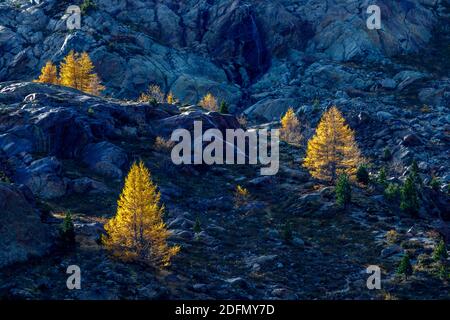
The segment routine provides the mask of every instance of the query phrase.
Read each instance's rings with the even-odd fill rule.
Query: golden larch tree
[[[51,61],[47,61],[46,65],[41,69],[41,74],[37,80],[34,81],[40,83],[58,84],[58,81],[57,68]]]
[[[281,121],[280,138],[285,141],[291,143],[299,144],[302,139],[301,128],[300,123],[292,107],[290,107],[282,118]]]
[[[94,73],[91,78],[87,92],[93,95],[99,96],[104,89],[105,91],[105,86],[102,85],[100,79],[97,74]]]
[[[180,251],[180,246],[168,246],[167,241],[169,233],[163,220],[164,207],[160,205],[160,194],[157,190],[157,186],[152,182],[149,170],[145,166],[142,161],[138,164],[134,163],[125,181],[125,185],[118,201],[118,206],[116,215],[106,223],[105,228],[107,235],[103,237],[103,242],[107,249],[111,250],[114,255],[125,260],[141,260],[156,266],[168,266],[172,257]]]
[[[208,92],[204,97],[200,100],[199,105],[205,109],[212,111],[218,111],[218,104],[217,100],[214,96],[214,95]]]
[[[94,67],[94,66],[89,56],[86,52],[82,52],[77,59],[78,77],[77,85],[77,89],[84,92],[90,93],[91,83],[95,74],[93,73]]]
[[[308,169],[311,175],[316,178],[334,182],[339,174],[346,174],[353,177],[356,172],[358,165],[363,162],[360,152],[356,143],[353,130],[346,124],[343,116],[337,107],[333,106],[323,114],[314,136],[308,142],[306,156],[304,160],[303,166]]]
[[[78,74],[79,70],[78,61],[78,55],[72,49],[67,56],[63,60],[60,65],[60,81],[59,79],[61,85],[77,89],[79,88],[78,83]]]

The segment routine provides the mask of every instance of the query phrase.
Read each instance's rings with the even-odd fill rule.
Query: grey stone
[[[380,111],[378,112],[377,113],[377,117],[380,119],[378,120],[384,121],[393,119],[393,115],[391,113],[384,111]]]

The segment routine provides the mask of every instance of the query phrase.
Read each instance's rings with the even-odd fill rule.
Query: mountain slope
[[[90,52],[101,78],[105,81],[108,95],[123,98],[135,98],[151,83],[158,83],[166,93],[171,90],[184,103],[196,103],[208,90],[238,108],[265,102],[269,99],[279,104],[310,104],[314,99],[334,95],[342,85],[367,92],[377,85],[380,74],[370,80],[359,79],[358,73],[376,69],[379,74],[385,72],[377,66],[383,65],[388,69],[400,71],[406,67],[392,61],[391,57],[421,53],[429,54],[427,48],[437,26],[446,15],[443,1],[401,1],[387,0],[379,2],[382,13],[382,30],[367,30],[367,5],[356,1],[253,1],[233,0],[211,1],[116,1],[98,0],[82,14],[82,29],[73,31],[67,30],[65,20],[61,20],[67,7],[75,2],[47,0],[38,5],[30,5],[29,1],[17,0],[0,3],[0,47],[3,53],[0,59],[0,80],[32,80],[48,59],[58,63],[71,49]],[[360,68],[345,65],[353,79],[342,79],[344,83],[318,84],[320,89],[310,90],[317,84],[314,79],[318,69],[309,67],[314,61],[324,68],[335,63],[359,62]]]
[[[300,165],[303,149],[282,143],[281,147],[280,172],[274,177],[260,177],[258,166],[177,166],[172,163],[169,152],[155,147],[155,136],[167,136],[175,128],[183,127],[191,130],[194,119],[200,119],[221,130],[240,127],[233,116],[203,111],[196,106],[184,107],[162,104],[154,106],[89,96],[68,88],[31,83],[9,83],[0,84],[0,132],[1,162],[11,181],[0,184],[2,197],[20,186],[25,194],[34,194],[23,205],[35,212],[34,220],[40,215],[43,224],[16,221],[26,234],[45,231],[49,228],[56,232],[65,212],[71,211],[75,224],[77,246],[69,250],[61,250],[49,234],[43,243],[47,250],[25,247],[31,256],[45,255],[22,264],[23,254],[0,263],[10,265],[0,269],[0,297],[26,299],[153,299],[160,298],[211,299],[331,299],[342,298],[361,299],[393,297],[402,298],[448,298],[448,284],[439,278],[431,256],[440,234],[448,236],[448,217],[448,195],[425,186],[422,191],[420,218],[402,213],[397,204],[385,199],[379,186],[353,186],[352,204],[344,212],[335,205],[334,188],[312,179]],[[152,172],[152,177],[159,186],[166,209],[165,220],[172,234],[169,241],[181,245],[182,250],[168,270],[160,271],[139,264],[122,262],[112,258],[99,243],[104,223],[115,214],[116,202],[122,188],[124,171],[134,159],[142,159]],[[415,276],[408,281],[401,281],[394,275],[399,260],[406,250],[414,256]],[[380,265],[383,271],[383,290],[367,291],[365,267],[371,264]],[[67,265],[78,264],[83,272],[82,290],[67,290],[65,286]],[[237,184],[248,187],[251,196],[246,204],[234,206],[234,192]],[[379,128],[379,123],[371,121],[361,123],[369,135],[358,138],[362,150],[371,139],[369,128]],[[2,225],[12,225],[8,217],[15,212],[8,207],[0,215]],[[359,121],[358,114],[346,113],[347,118]],[[200,220],[200,231],[193,232],[196,219]],[[1,232],[0,243],[4,242],[10,234]],[[429,176],[423,168],[419,174],[425,179]],[[290,226],[291,238],[286,235],[286,226]]]

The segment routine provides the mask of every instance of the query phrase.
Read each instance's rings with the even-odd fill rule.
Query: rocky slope
[[[257,166],[175,166],[170,159],[170,153],[154,146],[155,136],[166,136],[176,127],[191,129],[194,119],[202,119],[212,127],[220,129],[240,127],[234,116],[203,112],[200,108],[161,104],[155,106],[89,96],[67,88],[31,83],[8,83],[0,84],[0,138],[2,171],[9,181],[0,183],[1,226],[0,241],[5,249],[0,256],[0,297],[24,299],[119,299],[194,298],[249,299],[322,299],[449,298],[448,281],[442,279],[431,255],[441,236],[448,237],[449,198],[445,191],[434,191],[427,186],[428,172],[448,160],[438,157],[420,166],[425,185],[421,193],[421,211],[418,218],[401,213],[397,204],[384,198],[382,190],[375,186],[366,187],[354,186],[352,204],[346,212],[335,207],[333,188],[312,180],[300,164],[304,149],[285,144],[281,146],[280,172],[276,176],[261,177]],[[160,188],[167,212],[165,218],[172,234],[170,241],[182,245],[182,251],[169,269],[161,271],[137,264],[121,262],[110,257],[99,243],[105,221],[115,214],[115,204],[123,183],[124,172],[133,159],[142,159],[151,170],[153,178]],[[394,129],[402,124],[387,122],[392,130],[378,138],[369,134],[381,124],[370,116],[346,112],[347,117],[356,129],[361,147],[380,139],[400,141],[398,154],[432,152],[423,144],[405,146],[405,142],[421,138],[400,138],[408,131]],[[61,251],[55,238],[63,213],[73,212],[76,230],[76,247]],[[367,291],[365,267],[371,264],[379,265],[383,272],[383,290]],[[394,275],[400,258],[407,251],[412,255],[415,274],[405,282]],[[80,265],[82,272],[82,290],[66,290],[66,267],[72,264]],[[244,206],[234,207],[233,194],[237,183],[250,189],[251,198]],[[401,172],[389,171],[391,181],[404,178],[404,165],[397,165]],[[194,221],[201,220],[201,232],[194,233]],[[292,225],[292,238],[286,238],[286,224]],[[319,115],[313,111],[307,118],[313,124]],[[443,152],[437,143],[432,151],[438,155]],[[383,152],[376,143],[369,150]],[[373,173],[378,166],[375,160]]]

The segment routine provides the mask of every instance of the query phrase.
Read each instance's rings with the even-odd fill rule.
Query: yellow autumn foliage
[[[94,71],[94,66],[88,54],[84,52],[80,54],[75,53],[72,49],[60,64],[59,79],[58,78],[56,67],[51,64],[51,62],[47,62],[47,64],[42,70],[41,75],[36,82],[42,82],[58,84],[69,87],[94,95],[100,95],[105,88],[101,83],[100,79]],[[56,79],[51,82],[47,79]]]
[[[170,247],[167,243],[169,232],[163,220],[164,207],[160,205],[160,194],[157,190],[157,186],[152,182],[150,173],[143,163],[143,162],[133,164],[125,181],[125,185],[118,201],[118,206],[116,216],[109,220],[105,226],[107,235],[103,237],[103,244],[116,256],[125,260],[135,260],[144,261],[155,266],[169,266],[172,257],[176,255],[180,249],[179,245]]]
[[[208,92],[204,97],[200,100],[199,105],[205,109],[209,110],[210,111],[218,111],[219,108],[217,100],[214,96],[214,95]]]
[[[150,102],[151,98],[150,95],[149,95],[145,93],[141,93],[137,101],[140,103],[145,103]]]
[[[323,115],[316,130],[315,134],[308,142],[306,156],[302,165],[308,169],[311,175],[316,178],[334,182],[339,174],[346,174],[352,177],[355,175],[358,165],[363,162],[360,151],[356,143],[353,130],[346,124],[343,116],[337,107],[333,106],[327,111]]]
[[[164,103],[165,101],[165,95],[161,89],[159,85],[153,84],[151,86],[150,84],[146,92],[141,93],[141,94],[138,99],[138,102],[143,103],[151,103],[149,102],[156,103]],[[169,100],[169,97],[166,99]],[[172,102],[167,102],[170,103]]]

